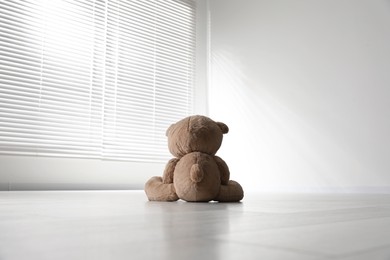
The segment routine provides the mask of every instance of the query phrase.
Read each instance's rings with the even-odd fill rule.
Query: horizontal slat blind
[[[195,37],[195,7],[193,1],[147,1],[109,0],[84,1],[46,0],[16,1],[0,1],[0,153],[6,154],[51,156],[156,162],[164,161],[169,157],[166,145],[165,131],[169,124],[192,113],[192,93],[194,77]]]

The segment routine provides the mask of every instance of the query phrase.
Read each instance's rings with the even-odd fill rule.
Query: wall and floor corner
[[[229,164],[233,178],[241,182],[246,190],[270,191],[381,192],[390,192],[390,87],[390,30],[390,2],[386,0],[309,1],[257,0],[236,1],[232,0],[210,0],[209,5],[210,25],[209,54],[210,58],[209,105],[209,115],[228,124],[231,130],[226,136],[219,153]]]

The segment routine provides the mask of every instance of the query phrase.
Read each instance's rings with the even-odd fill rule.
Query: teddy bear
[[[207,202],[211,201],[226,202],[237,202],[243,199],[244,194],[241,186],[237,181],[229,180],[230,176],[229,168],[224,160],[215,155],[221,145],[224,134],[228,133],[229,129],[227,125],[221,122],[216,122],[206,116],[194,115],[185,118],[173,124],[167,129],[166,134],[168,141],[168,147],[171,154],[176,157],[168,161],[162,177],[156,176],[149,179],[145,185],[145,193],[150,201],[176,201],[180,199],[190,202]]]

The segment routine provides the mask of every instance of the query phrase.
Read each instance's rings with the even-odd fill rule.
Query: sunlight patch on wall
[[[267,82],[267,76],[261,81],[261,75],[248,75],[243,72],[247,70],[238,57],[227,51],[220,50],[212,52],[212,68],[210,92],[210,117],[225,122],[230,127],[230,131],[225,137],[221,148],[218,154],[227,162],[231,170],[232,179],[236,179],[241,182],[246,190],[277,191],[327,191],[331,186],[333,190],[345,191],[351,188],[342,186],[347,178],[350,185],[354,185],[355,175],[368,170],[349,154],[347,150],[327,133],[327,129],[323,129],[312,120],[299,112],[297,108],[286,104],[277,94],[272,92],[273,87],[272,82]],[[368,185],[375,182],[377,178],[366,179]],[[294,88],[293,84],[285,88]],[[251,80],[256,77],[256,81]]]

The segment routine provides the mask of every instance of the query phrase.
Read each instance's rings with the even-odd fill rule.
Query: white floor
[[[247,194],[242,203],[225,204],[221,203],[187,203],[182,201],[170,203],[148,202],[142,191],[107,191],[35,192],[0,192],[0,260],[17,259],[48,259],[52,260],[63,259],[171,259],[215,259],[300,259],[354,259],[390,259],[390,195],[283,195]]]

